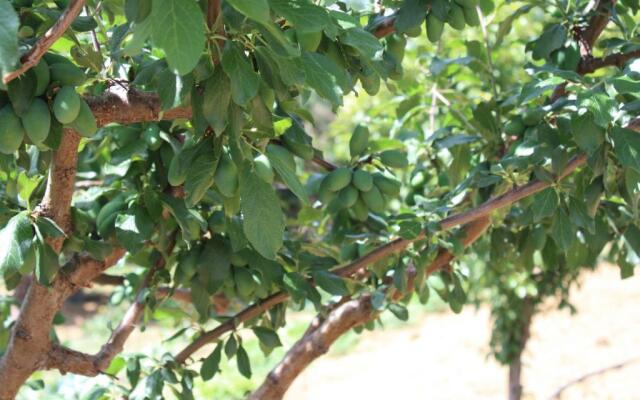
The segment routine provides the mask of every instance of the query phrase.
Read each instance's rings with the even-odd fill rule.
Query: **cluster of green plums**
[[[372,170],[371,162],[376,159],[389,168],[404,168],[408,166],[407,156],[403,151],[394,149],[367,155],[370,134],[368,128],[359,124],[354,130],[349,145],[351,157],[355,161],[355,165],[351,167],[339,167],[326,174],[321,181],[317,190],[319,200],[328,207],[328,211],[348,210],[354,219],[364,222],[369,216],[369,212],[380,214],[384,213],[389,199],[399,196],[401,183],[390,174]]]
[[[62,127],[71,128],[84,137],[92,137],[97,130],[97,122],[88,104],[76,91],[76,87],[83,85],[86,80],[86,75],[81,69],[64,57],[48,52],[36,66],[8,83],[5,91],[0,91],[0,153],[11,154],[18,150],[24,141],[45,150],[48,149],[47,138],[54,129]]]

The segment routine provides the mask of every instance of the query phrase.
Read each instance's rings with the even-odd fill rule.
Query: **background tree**
[[[155,398],[170,392],[180,398],[191,398],[194,378],[213,379],[222,357],[235,358],[241,374],[251,376],[251,363],[238,331],[252,330],[267,353],[281,344],[276,331],[286,323],[287,309],[312,305],[320,314],[252,396],[256,398],[280,398],[299,373],[347,330],[369,328],[384,309],[407,320],[406,304],[414,293],[424,303],[434,291],[457,312],[469,299],[491,301],[496,322],[492,342],[498,360],[512,364],[511,398],[520,398],[519,361],[536,305],[549,295],[565,298],[581,268],[593,266],[602,252],[621,267],[622,277],[631,276],[639,252],[640,144],[635,117],[640,87],[635,0],[567,1],[412,0],[375,2],[286,0],[194,0],[60,1],[0,0],[0,111],[1,269],[7,289],[27,288],[15,321],[6,309],[0,365],[0,399],[12,398],[35,371],[52,369],[87,376],[126,374],[130,385],[114,385],[97,396]],[[94,282],[110,282],[132,305],[96,354],[86,354],[60,344],[53,325],[65,299]],[[185,342],[184,350],[155,359],[119,357],[131,332],[161,309],[169,309],[173,298],[192,301],[195,315],[175,314],[185,325],[174,338]],[[313,134],[322,128],[311,107],[326,103],[337,113],[354,92],[367,100],[370,119],[342,127],[352,133],[348,142],[332,143]],[[473,270],[450,265],[472,245]],[[204,360],[193,354],[211,344]],[[403,65],[406,50],[418,55]],[[512,29],[514,24],[526,24],[528,31]]]

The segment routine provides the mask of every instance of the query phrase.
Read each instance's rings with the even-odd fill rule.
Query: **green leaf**
[[[204,97],[202,107],[203,113],[207,121],[216,134],[222,134],[228,123],[228,111],[231,98],[231,84],[229,79],[220,67],[216,69],[212,77],[208,79],[205,85]]]
[[[390,303],[388,306],[389,311],[391,311],[394,315],[395,316],[402,321],[407,321],[409,317],[409,315],[408,311],[406,307],[400,304],[394,303]]]
[[[317,32],[322,30],[332,22],[328,14],[325,9],[312,3],[308,0],[269,0],[269,3],[274,12],[283,17],[300,31]]]
[[[617,77],[612,80],[612,83],[616,91],[621,94],[632,93],[640,93],[640,80],[633,79],[632,77],[626,75],[624,76]]]
[[[253,173],[249,167],[245,166],[241,174],[240,184],[241,206],[243,217],[243,230],[246,237],[254,248],[264,257],[268,259],[275,259],[277,252],[282,246],[285,227],[283,213],[277,196],[272,186]]]
[[[204,146],[204,151],[196,157],[192,164],[189,165],[187,175],[184,186],[186,194],[186,205],[193,208],[204,196],[207,190],[213,185],[215,173],[220,157],[222,149],[222,143],[221,139],[216,141],[215,148],[211,148],[208,144]]]
[[[141,207],[136,207],[127,213],[118,215],[115,223],[116,231],[116,236],[120,242],[129,252],[134,253],[141,250],[146,240],[150,239],[154,226],[154,224],[147,212]]]
[[[327,271],[319,271],[311,273],[316,284],[321,288],[330,294],[338,296],[343,296],[349,294],[349,291],[344,280],[338,276]]]
[[[228,3],[239,12],[251,19],[257,22],[264,24],[268,24],[270,21],[270,17],[269,6],[266,0],[226,0],[227,4]]]
[[[269,148],[267,148],[267,156],[272,166],[287,186],[303,203],[307,205],[310,203],[306,189],[302,184],[297,177],[294,169],[280,158],[275,156],[269,152]]]
[[[306,78],[306,84],[317,92],[318,95],[330,101],[335,105],[342,105],[342,91],[336,81],[336,78],[327,70],[326,66],[323,66],[321,60],[322,55],[314,53],[305,52],[301,59],[301,65],[304,71]]]
[[[282,346],[282,344],[279,338],[277,333],[273,330],[265,327],[255,327],[251,329],[258,338],[262,344],[268,348],[274,348]]]
[[[201,366],[200,374],[202,378],[205,382],[211,379],[219,370],[219,365],[221,360],[222,344],[220,341],[212,352],[203,362]]]
[[[55,238],[64,237],[65,233],[62,228],[57,225],[52,219],[43,216],[39,216],[36,221],[36,223],[40,231],[43,233],[44,237]]]
[[[176,74],[185,75],[193,70],[197,64],[205,47],[205,35],[203,14],[195,0],[153,0],[153,4],[151,16],[152,22],[152,37],[155,44],[164,50],[169,66]]]
[[[224,347],[225,354],[228,359],[230,359],[234,357],[237,352],[238,348],[238,343],[236,338],[234,334],[232,334],[227,341]]]
[[[412,28],[420,25],[425,20],[427,7],[427,0],[404,0],[400,9],[398,10],[395,23],[395,28],[399,33],[403,33]]]
[[[553,221],[552,230],[552,236],[559,248],[565,251],[569,249],[572,243],[575,238],[575,230],[566,212],[561,208],[560,208],[556,214]]]
[[[624,234],[624,238],[630,247],[636,254],[640,258],[640,228],[636,225],[632,224],[629,225]]]
[[[534,221],[538,221],[553,214],[556,210],[559,202],[557,194],[553,188],[549,188],[537,194],[533,198],[533,203],[531,207],[533,214]]]
[[[222,56],[222,66],[224,71],[230,79],[231,83],[231,94],[234,102],[240,106],[244,107],[250,100],[257,95],[260,84],[260,77],[255,71],[239,46],[230,41],[227,41]]]
[[[378,52],[382,50],[382,45],[378,39],[371,33],[361,28],[354,27],[346,30],[340,35],[340,39],[341,43],[352,47],[365,57],[372,59],[375,57]]]
[[[0,0],[0,77],[6,73],[12,71],[15,67],[19,60],[18,37],[17,33],[19,28],[19,19],[10,2],[5,0]]]
[[[595,123],[593,114],[590,111],[581,115],[573,114],[571,121],[571,128],[573,137],[575,141],[580,148],[588,153],[592,153],[605,141],[605,131]]]
[[[28,251],[32,244],[34,232],[28,216],[27,212],[21,212],[10,219],[2,230],[0,230],[0,273],[4,274],[9,273],[14,273],[18,271],[25,261]]]
[[[201,229],[203,230],[207,228],[207,223],[200,214],[193,210],[188,210],[183,200],[179,200],[164,193],[160,195],[162,203],[167,207],[178,223],[182,231],[182,234],[185,240],[195,240],[199,238]]]
[[[614,126],[612,134],[615,149],[615,153],[621,165],[633,168],[640,171],[640,133],[634,131],[629,129]]]
[[[540,59],[547,58],[552,51],[562,46],[566,40],[567,30],[563,25],[555,24],[548,29],[534,42],[534,47],[532,55],[535,60]]]
[[[58,256],[55,252],[45,241],[41,234],[36,230],[37,239],[34,243],[36,254],[35,276],[37,280],[41,285],[48,286],[51,284],[55,276],[60,268]]]
[[[238,369],[241,374],[248,379],[251,378],[252,374],[249,357],[244,347],[240,346],[238,349],[236,358],[237,364]]]
[[[199,315],[201,321],[206,321],[209,316],[209,312],[211,304],[211,299],[209,294],[203,284],[198,281],[194,279],[191,283],[190,286],[192,297],[192,303]]]
[[[414,239],[419,236],[422,232],[422,226],[419,221],[413,220],[407,220],[399,222],[399,230],[398,235],[404,239],[410,240]]]

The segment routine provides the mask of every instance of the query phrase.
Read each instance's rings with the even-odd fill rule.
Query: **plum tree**
[[[469,300],[490,302],[495,322],[491,344],[497,360],[512,365],[510,398],[520,398],[520,358],[537,305],[550,296],[566,297],[580,272],[605,257],[620,266],[622,278],[631,276],[640,251],[640,120],[636,120],[640,93],[637,0],[562,1],[424,0],[343,1],[321,0],[0,0],[0,273],[20,312],[11,313],[11,302],[0,306],[0,399],[12,399],[36,371],[51,370],[91,377],[127,375],[129,384],[96,389],[95,398],[193,398],[194,379],[214,380],[222,358],[235,358],[240,374],[251,376],[251,361],[238,331],[253,333],[266,354],[281,344],[277,331],[286,324],[288,307],[313,306],[319,317],[250,397],[257,399],[280,399],[300,372],[348,330],[374,329],[382,311],[407,320],[406,304],[413,296],[426,303],[434,292],[457,313]],[[55,334],[54,322],[66,298],[101,281],[130,289],[130,307],[101,348],[91,355],[67,346]],[[184,343],[181,351],[142,363],[122,350],[133,329],[177,299],[193,303],[193,312],[173,315],[184,326],[174,338]],[[323,103],[339,116],[356,101],[365,115],[334,125],[328,140],[311,108]],[[472,263],[458,266],[454,259],[468,254]]]

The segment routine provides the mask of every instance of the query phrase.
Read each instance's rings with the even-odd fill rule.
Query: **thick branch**
[[[369,295],[365,295],[355,300],[348,301],[334,310],[320,327],[299,341],[289,350],[284,358],[269,374],[266,380],[248,399],[254,400],[269,400],[280,399],[298,375],[313,361],[327,352],[332,344],[345,332],[369,320],[373,311]]]
[[[40,60],[48,50],[65,32],[80,13],[85,3],[85,0],[72,0],[67,9],[62,14],[59,19],[36,43],[21,59],[22,65],[16,70],[4,75],[3,80],[4,85],[8,83],[39,63]]]
[[[625,53],[618,53],[599,58],[591,58],[582,60],[578,68],[578,73],[582,75],[591,73],[601,68],[612,66],[615,66],[621,68],[630,60],[640,57],[640,49]]]
[[[180,107],[162,112],[161,110],[159,97],[155,94],[142,92],[131,88],[126,88],[118,86],[113,86],[106,92],[99,96],[85,98],[90,106],[99,126],[103,126],[110,123],[129,124],[141,122],[156,121],[162,119],[170,120],[183,118],[186,119],[191,118],[191,109],[187,107]]]
[[[326,353],[335,340],[354,327],[377,317],[371,308],[369,296],[363,296],[356,300],[352,300],[339,306],[325,319],[318,317],[314,318],[314,323],[303,337],[295,343],[282,360],[269,374],[260,387],[251,395],[249,399],[263,399],[272,400],[281,399],[296,378],[316,359]],[[464,247],[468,247],[478,239],[486,230],[490,224],[490,219],[486,216],[469,224],[464,228],[465,234],[462,240]],[[427,276],[446,267],[453,259],[455,255],[443,249],[433,262],[425,269],[425,275]]]

